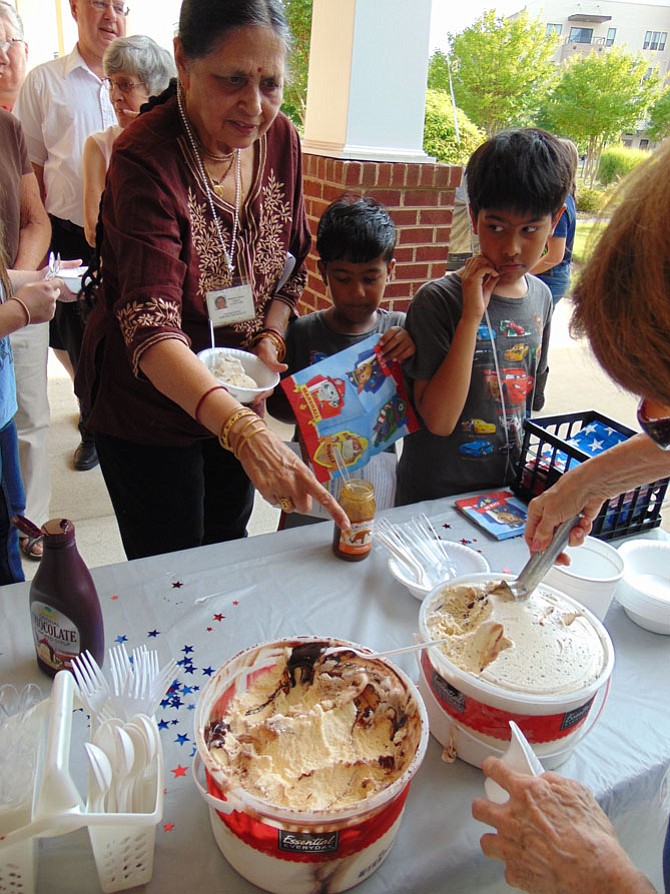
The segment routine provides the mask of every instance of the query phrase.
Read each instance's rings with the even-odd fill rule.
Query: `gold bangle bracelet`
[[[240,455],[243,447],[252,439],[261,432],[262,428],[256,428],[242,439],[241,437],[236,443],[234,454],[237,459],[240,460]]]
[[[286,345],[283,337],[276,331],[272,329],[265,329],[258,333],[251,339],[250,346],[253,346],[261,340],[266,338],[270,340],[275,348],[278,361],[282,363],[286,355]]]
[[[231,413],[227,419],[223,424],[219,433],[218,439],[222,448],[232,453],[233,450],[229,443],[229,438],[230,432],[234,424],[240,419],[246,416],[258,416],[254,411],[247,407],[241,407]]]
[[[259,418],[256,419],[246,419],[236,430],[234,434],[234,438],[229,438],[228,444],[229,443],[231,451],[235,454],[238,442],[249,429],[265,425]]]

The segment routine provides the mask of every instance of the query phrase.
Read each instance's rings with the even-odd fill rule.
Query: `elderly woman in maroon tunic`
[[[280,112],[289,38],[280,0],[184,0],[174,49],[179,77],[176,95],[166,96],[119,137],[112,154],[102,212],[101,255],[102,280],[87,326],[76,391],[91,410],[90,423],[128,558],[144,556],[245,536],[255,486],[273,504],[304,510],[313,497],[323,504],[341,526],[348,523],[345,514],[308,471],[250,408],[241,407],[216,381],[195,355],[215,338],[217,344],[254,350],[273,370],[283,371],[284,333],[306,281],[304,262],[311,243],[302,196],[300,140],[290,121]],[[217,312],[222,294],[233,312],[222,324]],[[288,256],[296,260],[287,280],[284,274]]]

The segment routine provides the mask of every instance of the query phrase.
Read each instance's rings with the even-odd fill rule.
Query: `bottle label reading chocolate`
[[[71,661],[81,652],[79,630],[66,615],[45,603],[36,600],[31,603],[31,617],[36,651],[39,658],[47,665],[55,671],[70,668]]]

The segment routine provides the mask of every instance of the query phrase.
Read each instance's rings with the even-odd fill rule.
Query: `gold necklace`
[[[216,178],[207,170],[207,175],[216,194],[220,197],[222,197],[223,191],[223,185],[226,178],[232,169],[234,158],[234,152],[231,156],[230,161],[224,172],[220,177]]]

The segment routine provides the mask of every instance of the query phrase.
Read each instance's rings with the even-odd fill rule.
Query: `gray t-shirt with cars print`
[[[397,506],[464,492],[494,488],[512,483],[523,437],[522,421],[530,414],[536,375],[546,371],[552,304],[549,288],[534,276],[526,275],[527,293],[523,298],[507,298],[493,294],[488,308],[491,332],[484,316],[478,332],[470,388],[462,414],[452,434],[445,437],[431,434],[425,427],[405,438],[398,469]],[[453,273],[421,286],[408,310],[406,328],[416,344],[416,354],[403,365],[411,396],[414,380],[431,380],[448,351],[463,307],[460,275]]]

